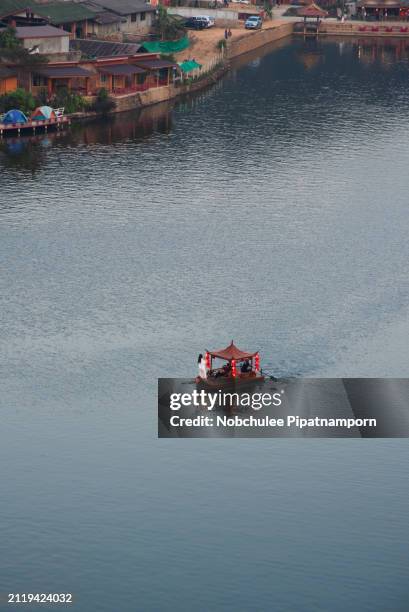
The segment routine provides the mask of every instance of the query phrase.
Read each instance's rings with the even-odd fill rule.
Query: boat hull
[[[200,378],[196,379],[196,383],[198,387],[208,389],[229,389],[234,388],[234,389],[247,387],[249,386],[253,386],[259,383],[263,383],[265,379],[264,375],[259,375],[259,376],[227,378],[222,377],[214,378],[210,378],[204,379]]]

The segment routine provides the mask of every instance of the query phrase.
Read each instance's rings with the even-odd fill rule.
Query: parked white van
[[[207,28],[209,28],[215,26],[215,20],[209,16],[207,15],[196,15],[193,17],[195,20],[204,21],[207,23]]]

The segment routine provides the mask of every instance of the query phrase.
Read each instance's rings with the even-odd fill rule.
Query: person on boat
[[[199,376],[200,378],[205,379],[207,378],[207,374],[206,363],[204,358],[202,354],[199,354],[198,361]]]
[[[230,376],[229,375],[231,370],[231,366],[230,363],[226,363],[221,369],[217,370],[215,374],[215,378],[224,377]]]
[[[229,375],[231,371],[231,365],[229,362],[225,364],[222,369],[223,373],[222,375],[225,376],[229,376]]]
[[[241,373],[249,373],[252,369],[248,359],[244,361],[241,366]]]

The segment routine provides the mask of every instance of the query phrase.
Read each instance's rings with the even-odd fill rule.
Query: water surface
[[[0,144],[1,320],[1,434],[3,558],[1,591],[73,591],[78,611],[228,610],[333,611],[404,612],[408,600],[407,449],[406,441],[156,440],[156,379],[160,376],[191,376],[198,352],[234,341],[245,349],[260,349],[264,366],[276,375],[408,376],[409,226],[408,203],[409,131],[404,113],[408,103],[409,54],[405,42],[326,41],[316,44],[295,40],[240,60],[227,78],[193,98],[76,129],[67,134]]]

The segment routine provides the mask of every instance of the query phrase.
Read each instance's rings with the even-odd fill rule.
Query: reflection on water
[[[40,134],[29,136],[3,138],[0,142],[0,152],[4,153],[3,162],[5,167],[20,167],[34,171],[40,168],[44,161],[43,150],[50,147],[74,147],[80,145],[88,145],[99,144],[110,145],[128,139],[136,141],[142,141],[154,132],[165,134],[171,130],[171,123],[172,119],[170,103],[162,103],[149,108],[108,117],[103,120],[91,121],[83,125],[74,123],[71,130],[62,132],[50,132],[46,134]]]
[[[358,57],[361,62],[367,63],[378,62],[385,67],[401,61],[407,62],[409,57],[409,43],[407,39],[391,38],[381,38],[374,40],[367,38],[357,39],[356,46]]]
[[[0,140],[0,153],[3,169],[17,170],[22,168],[31,171],[34,175],[46,160],[45,149],[52,146],[55,140],[63,138],[63,132],[56,132],[54,133],[33,135],[20,137],[14,136],[7,137]]]
[[[191,112],[197,105],[201,105],[224,89],[224,82],[219,80],[216,84],[202,91],[175,101],[164,102],[141,110],[137,110],[80,125],[76,124],[68,131],[20,137],[5,137],[0,142],[0,162],[4,168],[16,168],[21,167],[34,173],[41,168],[45,158],[43,149],[56,146],[60,147],[99,144],[109,145],[128,140],[143,141],[154,133],[171,134],[174,109],[178,114]],[[376,64],[377,69],[387,70],[399,63],[407,63],[409,59],[409,41],[404,38],[357,38],[353,40],[327,37],[319,39],[307,39],[301,43],[297,39],[293,53],[287,54],[291,62],[293,55],[305,70],[319,69],[321,63],[326,61],[331,54],[331,62],[337,63],[337,57],[343,62],[339,66],[345,66],[345,62],[354,62],[349,68],[356,72],[357,68]],[[245,66],[248,69],[258,69],[264,57],[280,50],[289,48],[289,39],[284,39],[234,59],[229,80],[235,80],[239,69]],[[298,109],[302,111],[303,101],[301,97]],[[330,93],[336,97],[334,88]]]
[[[199,610],[246,612],[254,610],[357,612],[400,612],[408,599],[407,528],[407,445],[386,441],[368,446],[325,442],[318,445],[237,441],[172,444],[156,440],[156,378],[195,375],[195,356],[207,346],[223,346],[233,338],[241,347],[260,350],[264,368],[275,375],[316,375],[330,367],[332,376],[408,376],[409,224],[408,205],[409,129],[404,115],[408,104],[408,50],[405,41],[281,41],[233,63],[232,72],[216,85],[183,100],[76,127],[62,134],[0,143],[0,242],[2,269],[0,280],[0,396],[3,400],[0,457],[4,495],[1,507],[4,591],[75,592],[74,612],[190,611],[193,604]],[[388,332],[399,318],[399,334]]]

